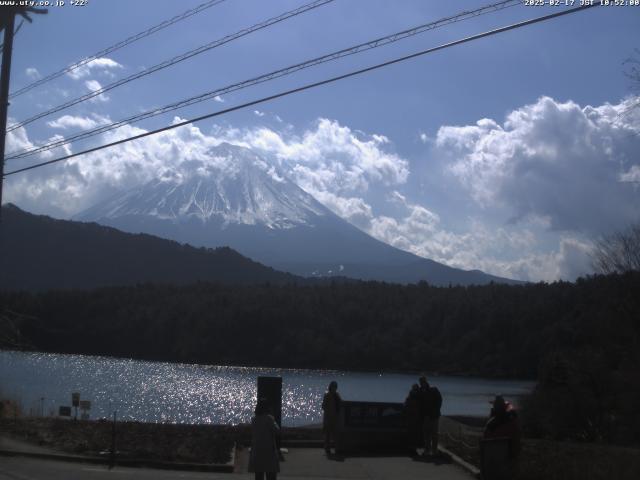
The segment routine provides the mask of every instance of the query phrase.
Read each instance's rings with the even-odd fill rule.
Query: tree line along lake
[[[120,420],[199,424],[235,424],[248,422],[254,413],[257,376],[279,376],[283,378],[283,425],[298,426],[320,423],[322,417],[321,406],[322,396],[331,380],[337,380],[342,398],[348,400],[403,402],[412,384],[417,382],[418,374],[263,368],[154,362],[91,356],[9,351],[0,351],[0,396],[17,401],[26,415],[56,415],[60,406],[71,406],[71,392],[80,392],[82,400],[91,400],[90,418],[95,419],[109,416],[116,409]],[[530,392],[535,384],[531,381],[433,375],[428,379],[442,391],[444,415],[487,416],[490,407],[489,400],[498,393],[517,403],[518,397]]]

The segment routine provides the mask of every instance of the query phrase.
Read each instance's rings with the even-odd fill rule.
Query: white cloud
[[[23,126],[6,133],[6,153],[9,154],[35,148],[35,145],[29,140],[26,129]],[[10,126],[16,123],[15,119],[9,118],[7,123]]]
[[[593,245],[589,243],[576,238],[566,237],[562,237],[560,244],[560,248],[556,255],[556,262],[558,270],[555,276],[550,277],[553,279],[561,278],[573,280],[578,277],[592,272],[592,255]]]
[[[425,144],[431,141],[432,139],[425,133],[423,132],[419,134],[420,141]]]
[[[450,171],[468,190],[477,202],[487,208],[499,206],[510,208],[515,221],[537,216],[548,219],[551,228],[558,231],[598,233],[623,226],[638,219],[639,192],[626,182],[634,179],[640,164],[640,139],[637,135],[640,130],[640,109],[621,116],[633,100],[629,99],[616,105],[605,104],[599,107],[581,107],[573,102],[560,103],[548,97],[542,97],[536,103],[512,111],[502,125],[491,119],[482,119],[474,125],[441,127],[437,133],[436,145],[440,154],[453,160]]]
[[[220,96],[218,95],[213,98],[213,100],[216,102],[223,103],[226,101]]]
[[[102,89],[102,86],[97,80],[93,79],[91,80],[86,80],[85,83],[86,88],[93,92],[98,91]],[[105,93],[93,97],[89,100],[92,102],[105,102],[109,101],[109,97]]]
[[[68,217],[123,189],[127,189],[174,171],[181,165],[196,160],[214,162],[206,153],[209,148],[220,143],[216,138],[204,135],[197,127],[185,126],[164,133],[64,161],[7,178],[6,187],[7,201],[12,201],[31,211],[49,213],[60,216]],[[125,126],[102,135],[98,143],[107,143],[145,132],[145,130],[132,126]],[[34,146],[23,127],[8,134],[8,146],[11,151]],[[52,158],[71,152],[67,146],[39,158]],[[53,136],[49,141],[63,137]]]
[[[93,60],[67,73],[68,76],[75,80],[81,79],[91,75],[93,71],[99,72],[107,75],[111,77],[113,76],[113,70],[122,69],[123,65],[107,57],[101,57]]]
[[[37,80],[41,78],[41,76],[37,68],[33,67],[30,67],[26,68],[25,73],[29,79],[33,80]]]
[[[371,137],[376,143],[381,145],[384,144],[390,143],[389,138],[383,135],[373,134],[372,133]]]
[[[25,127],[20,127],[7,133],[6,144],[6,153],[9,154],[30,150],[37,148],[40,144],[31,141],[28,137],[27,131]],[[72,153],[68,145],[55,148],[47,152],[41,152],[34,158],[41,159],[48,159],[57,156],[66,155]],[[6,164],[5,172],[12,171],[14,167],[18,168],[17,162],[25,161],[16,159],[14,160],[8,160]],[[41,143],[49,143],[65,138],[59,135],[54,135]],[[9,125],[15,124],[15,120],[9,117]]]
[[[6,177],[4,186],[6,195],[4,201],[17,203],[22,207],[35,212],[43,211],[43,204],[45,213],[63,217],[68,216],[68,207],[65,203],[67,199],[66,190],[74,189],[76,184],[83,181],[78,176],[74,177],[73,169],[64,168],[58,175],[48,177],[34,170],[32,174],[19,174]],[[30,150],[39,146],[28,138],[27,130],[23,126],[7,133],[7,154],[26,150]],[[69,146],[64,146],[37,155],[32,158],[40,161],[71,153]],[[5,167],[5,174],[25,165],[25,159],[7,160]],[[42,143],[46,143],[63,138],[57,134]],[[13,119],[9,119],[9,124],[15,123]],[[38,181],[31,181],[37,177]]]
[[[30,196],[30,203],[55,194],[48,188],[55,184],[48,181],[53,177],[61,177],[55,183],[61,208],[70,214],[89,206],[115,189],[128,188],[161,175],[184,161],[207,159],[206,152],[210,146],[226,141],[255,148],[279,161],[281,168],[303,187],[340,215],[353,221],[365,220],[372,216],[371,207],[357,192],[366,192],[372,184],[383,185],[396,185],[405,182],[409,172],[406,160],[380,149],[389,141],[382,135],[363,137],[336,123],[322,118],[314,128],[299,136],[288,137],[264,128],[250,130],[220,129],[212,135],[205,135],[196,126],[187,126],[65,162],[46,169],[38,169],[28,175],[30,184],[39,185],[26,193],[15,187],[12,194],[18,197]],[[106,121],[103,117],[75,117],[67,115],[50,122],[56,128],[80,127],[85,128]],[[145,131],[136,127],[127,126],[103,135],[99,143],[105,143]],[[30,144],[24,130],[17,130],[23,135],[17,143]],[[61,183],[65,180],[76,185],[63,188]],[[67,176],[67,170],[73,170],[74,176]]]
[[[407,180],[409,173],[408,162],[395,154],[384,151],[381,147],[389,141],[383,135],[372,135],[368,137],[358,135],[347,127],[341,125],[336,121],[321,118],[314,129],[307,130],[300,136],[287,137],[268,128],[260,128],[246,132],[242,139],[252,147],[273,155],[289,165],[292,174],[297,182],[304,188],[313,191],[353,192],[366,191],[371,183],[390,185],[402,184]]]
[[[333,120],[319,119],[313,128],[307,130],[301,135],[293,135],[288,127],[282,133],[265,127],[244,130],[230,129],[216,131],[217,135],[227,141],[255,149],[278,160],[281,167],[287,172],[288,176],[302,188],[313,195],[337,214],[359,226],[365,225],[372,212],[372,208],[362,196],[373,186],[385,188],[405,183],[409,174],[408,161],[384,149],[391,142],[386,136],[378,134],[369,135],[357,133]]]
[[[253,112],[256,116],[261,117],[262,117],[266,114],[263,112],[258,110],[254,110]]]
[[[477,269],[499,276],[530,281],[553,281],[560,278],[572,280],[591,271],[591,260],[589,253],[592,247],[590,243],[576,237],[564,236],[554,242],[551,248],[543,249],[539,238],[540,232],[535,232],[535,225],[519,226],[490,227],[479,219],[471,220],[464,232],[453,232],[444,227],[439,216],[423,206],[406,202],[406,214],[395,217],[381,216],[371,218],[367,230],[372,236],[403,250],[455,267],[468,270]]]
[[[314,193],[314,197],[323,204],[339,216],[358,226],[367,224],[373,215],[372,207],[363,199],[355,196],[342,196],[326,191],[318,191]]]
[[[110,118],[94,114],[90,117],[75,116],[69,115],[64,115],[54,120],[47,122],[47,125],[52,128],[64,129],[76,127],[85,130],[94,128],[100,125],[104,125],[110,123]]]
[[[622,182],[635,183],[640,184],[640,165],[633,165],[628,171],[621,174],[620,177],[620,181]]]

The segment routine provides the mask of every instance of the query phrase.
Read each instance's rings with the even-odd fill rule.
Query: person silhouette
[[[332,440],[335,444],[335,437],[338,427],[339,412],[341,405],[341,398],[337,391],[338,385],[336,381],[331,381],[328,387],[328,391],[324,395],[322,404],[323,416],[324,447],[327,454],[331,454],[330,446]]]
[[[503,395],[497,395],[493,401],[489,420],[484,429],[480,452],[481,456],[481,469],[484,476],[494,478],[513,478],[517,476],[518,466],[518,459],[521,447],[520,431],[517,413],[512,404],[504,399]]]
[[[261,398],[256,402],[255,415],[251,420],[252,438],[251,451],[249,461],[249,472],[255,472],[255,480],[264,480],[266,473],[266,480],[277,480],[277,474],[280,470],[279,461],[279,451],[277,445],[276,437],[279,432],[279,428],[272,414],[267,399]]]
[[[429,384],[425,376],[419,378],[420,386],[420,392],[422,401],[423,431],[425,446],[424,456],[439,454],[438,453],[439,421],[441,415],[442,397],[438,388]]]
[[[416,448],[420,447],[423,443],[422,437],[423,421],[421,395],[419,385],[414,383],[404,403],[405,411],[405,415],[407,423],[408,443],[410,450],[413,455],[417,454]]]

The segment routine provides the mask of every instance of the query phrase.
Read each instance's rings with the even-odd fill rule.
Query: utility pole
[[[110,458],[109,467],[109,471],[115,467],[117,452],[116,447],[116,428],[117,414],[117,410],[114,410],[113,415],[112,432],[111,445]]]
[[[11,63],[14,34],[15,19],[16,15],[20,15],[29,22],[33,22],[28,14],[46,14],[49,10],[25,6],[13,6],[0,8],[0,28],[4,30],[4,39],[2,55],[2,63],[0,73],[0,235],[2,232],[2,212],[1,208],[2,204],[4,176],[4,166],[6,137],[7,117],[9,102],[9,92]]]
[[[13,44],[15,17],[15,12],[10,10],[2,13],[6,16],[4,24],[4,40],[2,56],[2,62],[0,74],[0,225],[2,220],[2,199],[4,176],[4,167],[7,119],[10,76],[11,62]]]

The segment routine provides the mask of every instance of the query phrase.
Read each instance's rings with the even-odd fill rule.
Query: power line
[[[223,45],[232,41],[291,18],[334,1],[335,0],[315,0],[312,2],[234,33],[164,61],[151,67],[131,75],[118,80],[108,85],[92,91],[86,94],[47,110],[15,124],[7,129],[8,132],[31,123],[39,119],[70,107],[95,97],[123,85],[171,66],[205,52]]]
[[[466,11],[428,23],[424,24],[334,52],[255,77],[182,100],[105,125],[92,129],[83,131],[71,136],[50,142],[42,146],[15,153],[7,157],[7,160],[12,159],[22,158],[91,137],[117,128],[124,125],[129,124],[186,107],[223,95],[259,84],[294,73],[298,71],[368,50],[377,48],[430,30],[521,4],[520,0],[505,0],[470,11]]]
[[[561,11],[491,30],[424,50],[337,76],[309,84],[222,110],[204,115],[172,125],[95,147],[79,152],[11,171],[4,174],[5,177],[59,162],[121,144],[136,140],[218,116],[297,93],[362,74],[448,48],[465,43],[537,23],[585,10],[600,5],[594,3]]]
[[[50,74],[10,94],[9,99],[13,98],[55,79],[63,75],[79,68],[96,59],[109,54],[139,40],[149,36],[180,21],[186,19],[227,0],[210,0],[162,22],[112,45],[92,55],[86,57],[68,66]]]

